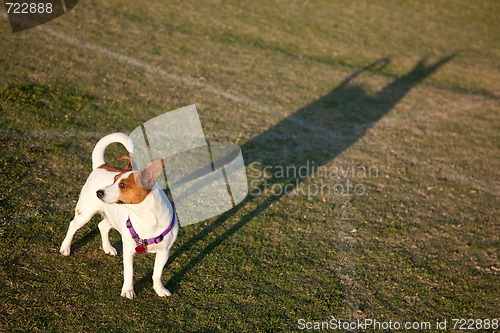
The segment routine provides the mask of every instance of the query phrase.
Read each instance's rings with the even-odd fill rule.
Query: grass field
[[[447,319],[450,331],[453,318],[497,319],[499,299],[500,94],[499,1],[249,1],[161,2],[88,0],[81,2],[70,13],[38,28],[12,34],[6,16],[0,20],[0,184],[0,332],[60,332],[191,331],[285,332],[299,330],[299,321],[375,319],[380,321],[431,322]],[[243,150],[252,195],[236,208],[216,218],[181,229],[162,279],[173,295],[166,299],[157,298],[151,284],[154,256],[135,257],[135,300],[121,299],[122,269],[121,255],[110,257],[102,252],[96,218],[77,234],[69,258],[58,254],[80,190],[91,169],[91,151],[99,138],[114,131],[128,132],[155,116],[188,104],[196,104],[208,141],[236,142]],[[122,152],[119,146],[109,149],[108,160]],[[110,235],[119,249],[119,234]]]

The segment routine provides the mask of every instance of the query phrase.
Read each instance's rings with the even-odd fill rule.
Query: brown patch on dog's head
[[[121,178],[116,175],[115,180],[119,179],[117,184],[119,192],[118,197],[118,203],[131,204],[137,204],[142,202],[146,197],[150,193],[151,189],[147,189],[142,186],[136,181],[137,177],[136,173],[132,172],[129,175]]]
[[[142,202],[150,192],[163,169],[162,160],[160,159],[155,159],[148,164],[141,172],[130,172],[127,176],[127,172],[123,172],[115,176],[114,182],[117,183],[119,194],[118,192],[117,202],[125,204],[137,204]]]

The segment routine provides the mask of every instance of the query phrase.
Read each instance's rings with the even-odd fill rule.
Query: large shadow
[[[364,72],[378,70],[387,65],[391,61],[386,58],[378,60],[348,77],[329,93],[316,101],[300,109],[293,114],[241,146],[247,165],[257,161],[265,165],[290,165],[301,166],[313,162],[315,166],[324,165],[344,151],[365,134],[366,130],[371,127],[394,107],[409,91],[452,59],[455,55],[451,55],[429,64],[425,58],[418,62],[411,71],[388,84],[376,94],[367,94],[361,86],[353,83],[354,79]],[[190,271],[218,246],[264,211],[274,202],[278,201],[285,193],[273,195],[258,199],[257,206],[250,213],[246,213],[231,227],[208,244],[178,272],[170,280],[167,285],[172,290],[176,290],[186,274]],[[241,204],[216,219],[206,228],[174,250],[171,259],[173,261],[207,236],[250,202],[256,200],[256,196],[248,196]],[[288,179],[290,186],[297,186],[305,179]],[[283,186],[283,179],[278,180]],[[262,147],[266,147],[265,152]]]

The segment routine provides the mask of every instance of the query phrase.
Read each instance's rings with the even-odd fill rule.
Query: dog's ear
[[[154,185],[157,179],[162,172],[163,168],[162,159],[158,158],[158,159],[153,160],[141,171],[139,176],[137,179],[138,183],[143,187],[147,189],[151,189]]]
[[[122,156],[121,156],[116,159],[120,161],[123,160],[127,160],[128,162],[126,168],[123,170],[131,170],[132,168],[132,162],[130,156],[126,155]]]

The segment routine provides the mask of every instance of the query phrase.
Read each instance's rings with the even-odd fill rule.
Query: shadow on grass
[[[453,54],[428,65],[427,59],[422,59],[408,73],[388,84],[376,94],[370,95],[360,86],[352,83],[354,79],[364,72],[378,70],[388,65],[391,59],[386,58],[380,59],[349,76],[329,93],[316,101],[300,109],[293,114],[241,146],[247,165],[257,161],[264,166],[290,165],[301,166],[313,162],[316,167],[324,165],[344,151],[364,135],[366,131],[392,109],[410,90],[454,58]],[[268,196],[249,213],[243,215],[240,220],[208,244],[195,256],[177,272],[172,272],[173,276],[167,284],[170,291],[176,291],[184,277],[208,255],[223,242],[228,239],[282,197],[284,193]],[[175,247],[169,262],[176,260],[181,254],[186,252],[237,213],[250,202],[256,200],[256,196],[248,196],[241,204],[215,219],[210,225],[176,249]],[[289,189],[299,186],[305,179],[306,178],[280,180],[281,186],[289,184]],[[149,280],[141,279],[135,286],[142,289]],[[267,151],[262,151],[265,146]]]
[[[96,237],[100,234],[99,230],[96,228],[92,228],[92,230],[88,233],[87,233],[81,238],[73,242],[71,249],[72,253],[77,253],[81,250],[80,249],[84,247]]]

